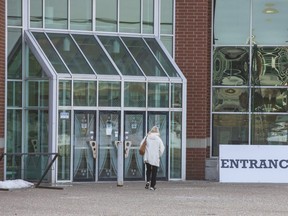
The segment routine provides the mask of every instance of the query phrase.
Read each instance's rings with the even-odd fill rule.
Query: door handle
[[[93,158],[96,159],[97,157],[97,145],[96,141],[89,141],[90,146],[92,150]]]
[[[129,155],[130,148],[132,144],[132,141],[125,141],[125,157],[126,159]]]

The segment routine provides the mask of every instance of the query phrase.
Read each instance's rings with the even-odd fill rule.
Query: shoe
[[[150,190],[155,191],[157,189],[154,187],[150,187]]]
[[[149,189],[150,183],[151,182],[147,182],[145,186],[145,189]]]

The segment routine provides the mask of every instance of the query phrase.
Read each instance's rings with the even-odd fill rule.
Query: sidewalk
[[[273,216],[282,215],[288,215],[288,184],[233,184],[203,181],[195,181],[173,182],[157,182],[157,191],[144,190],[145,182],[124,182],[124,187],[117,187],[116,182],[98,183],[75,183],[56,185],[63,188],[63,190],[34,188],[24,189],[18,189],[7,191],[0,191],[0,214],[4,216],[40,216],[62,216],[67,215],[76,216],[132,216],[145,215],[159,216],[170,215],[174,216],[209,215],[223,215],[227,216],[240,215],[257,215],[262,216],[269,215]]]

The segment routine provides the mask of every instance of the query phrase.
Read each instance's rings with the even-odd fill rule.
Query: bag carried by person
[[[145,151],[147,143],[147,136],[146,136],[142,144],[140,145],[139,152],[140,155],[144,155],[145,153]]]

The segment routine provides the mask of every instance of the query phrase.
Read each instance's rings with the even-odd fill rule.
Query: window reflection
[[[146,105],[146,96],[145,98],[146,92],[145,83],[126,82],[125,85],[125,96],[124,94],[125,106],[128,107],[145,107]]]

